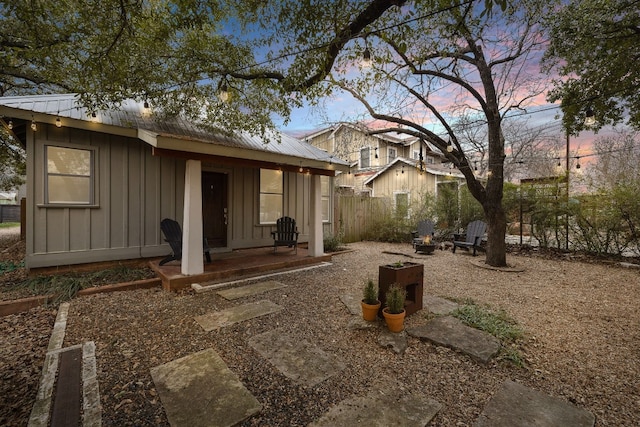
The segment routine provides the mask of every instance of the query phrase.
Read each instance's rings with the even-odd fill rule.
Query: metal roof
[[[35,114],[52,116],[51,124],[58,116],[62,121],[64,126],[74,127],[74,121],[92,123],[106,126],[98,131],[109,133],[109,127],[141,131],[132,134],[148,136],[142,139],[154,146],[153,141],[161,139],[174,141],[173,147],[178,147],[180,142],[188,141],[206,145],[253,151],[249,157],[255,158],[261,153],[282,156],[289,158],[282,163],[293,164],[304,161],[313,161],[312,166],[325,168],[329,165],[348,166],[347,162],[330,156],[327,152],[283,133],[272,131],[264,137],[252,135],[247,132],[234,133],[233,135],[212,131],[180,117],[168,118],[153,114],[153,108],[144,108],[144,103],[131,100],[124,101],[116,108],[109,110],[96,112],[96,117],[92,117],[88,109],[80,105],[77,94],[54,94],[50,95],[39,95],[0,97],[0,113],[6,116],[14,112],[23,112],[21,118],[28,119]],[[188,151],[199,151],[193,148]],[[42,120],[36,116],[35,120]]]

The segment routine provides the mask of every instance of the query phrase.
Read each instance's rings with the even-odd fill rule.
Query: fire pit
[[[436,245],[434,244],[429,244],[431,243],[426,244],[422,243],[422,244],[419,243],[415,245],[415,253],[431,254],[434,252]]]

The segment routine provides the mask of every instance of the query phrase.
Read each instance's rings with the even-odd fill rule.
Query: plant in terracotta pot
[[[381,303],[378,298],[378,287],[370,278],[363,289],[363,298],[361,303],[363,316],[364,320],[369,321],[375,321],[377,316],[378,311],[381,305]]]
[[[386,294],[386,306],[383,310],[383,315],[387,324],[388,329],[392,332],[401,332],[404,328],[404,320],[406,313],[404,306],[406,295],[406,291],[398,286],[392,285],[388,290]]]

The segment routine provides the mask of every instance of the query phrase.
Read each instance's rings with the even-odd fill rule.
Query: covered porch
[[[187,275],[181,274],[181,261],[173,261],[159,267],[160,258],[149,263],[151,267],[161,279],[163,289],[173,291],[188,288],[196,282],[201,285],[252,277],[331,261],[331,255],[311,256],[306,243],[298,247],[297,254],[293,249],[279,247],[275,253],[272,247],[266,247],[234,250],[230,252],[216,253],[211,253],[212,263],[204,263],[204,271],[199,274]]]

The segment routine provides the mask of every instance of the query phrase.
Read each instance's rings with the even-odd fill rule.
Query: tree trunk
[[[506,227],[506,215],[501,203],[485,210],[485,214],[487,222],[487,236],[486,259],[486,264],[496,267],[502,267],[506,266],[506,245],[505,241]]]

